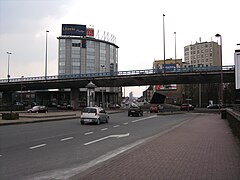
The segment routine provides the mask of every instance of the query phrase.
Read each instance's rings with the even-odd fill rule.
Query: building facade
[[[95,73],[113,72],[118,71],[118,47],[115,43],[116,39],[113,35],[99,30],[95,36],[93,28],[88,28],[84,25],[62,24],[62,36],[56,38],[59,40],[58,57],[58,75],[84,74]],[[121,88],[117,87],[96,87],[95,90],[96,94],[95,105],[107,107],[110,104],[116,104],[120,102],[121,96]],[[80,106],[85,106],[86,98],[86,88],[80,88],[79,102]]]
[[[184,59],[185,63],[194,67],[209,66],[221,66],[221,62],[219,57],[220,53],[220,44],[219,46],[217,42],[209,41],[211,42],[203,42],[192,44],[184,47]]]

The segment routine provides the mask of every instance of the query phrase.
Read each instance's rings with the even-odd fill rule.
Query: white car
[[[81,124],[92,123],[98,124],[98,125],[103,122],[108,123],[109,121],[109,116],[108,114],[103,108],[99,107],[87,107],[83,109],[81,114],[80,119]]]

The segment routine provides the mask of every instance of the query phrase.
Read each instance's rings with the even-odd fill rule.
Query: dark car
[[[132,106],[131,105],[129,109],[128,110],[128,116],[143,116],[143,112],[141,108],[142,107],[140,107],[136,105]]]
[[[182,104],[180,108],[181,111],[185,111],[183,110],[187,111],[194,110],[194,106],[190,104]]]
[[[48,110],[46,106],[36,106],[32,107],[32,108],[27,110],[28,113],[44,113],[48,112]]]
[[[206,107],[209,109],[220,109],[221,107],[221,105],[219,104],[211,104]]]

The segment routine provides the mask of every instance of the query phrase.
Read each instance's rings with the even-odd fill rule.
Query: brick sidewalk
[[[114,158],[92,169],[87,170],[84,174],[79,174],[71,179],[102,180],[126,180],[130,179],[145,180],[162,180],[177,179],[190,180],[194,179],[204,180],[208,179],[213,180],[240,180],[240,147],[236,140],[233,136],[227,122],[221,119],[219,115],[215,114],[207,114],[199,116],[193,120],[186,123],[179,127],[140,146]]]

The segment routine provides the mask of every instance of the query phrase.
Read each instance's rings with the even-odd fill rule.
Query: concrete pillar
[[[78,109],[78,105],[79,95],[79,89],[77,88],[71,88],[70,99],[71,97],[71,106],[73,107],[73,111],[74,110]]]
[[[87,84],[86,89],[87,87],[87,106],[93,107],[94,105],[95,107],[95,91],[96,85],[94,83],[90,82],[91,83]]]

